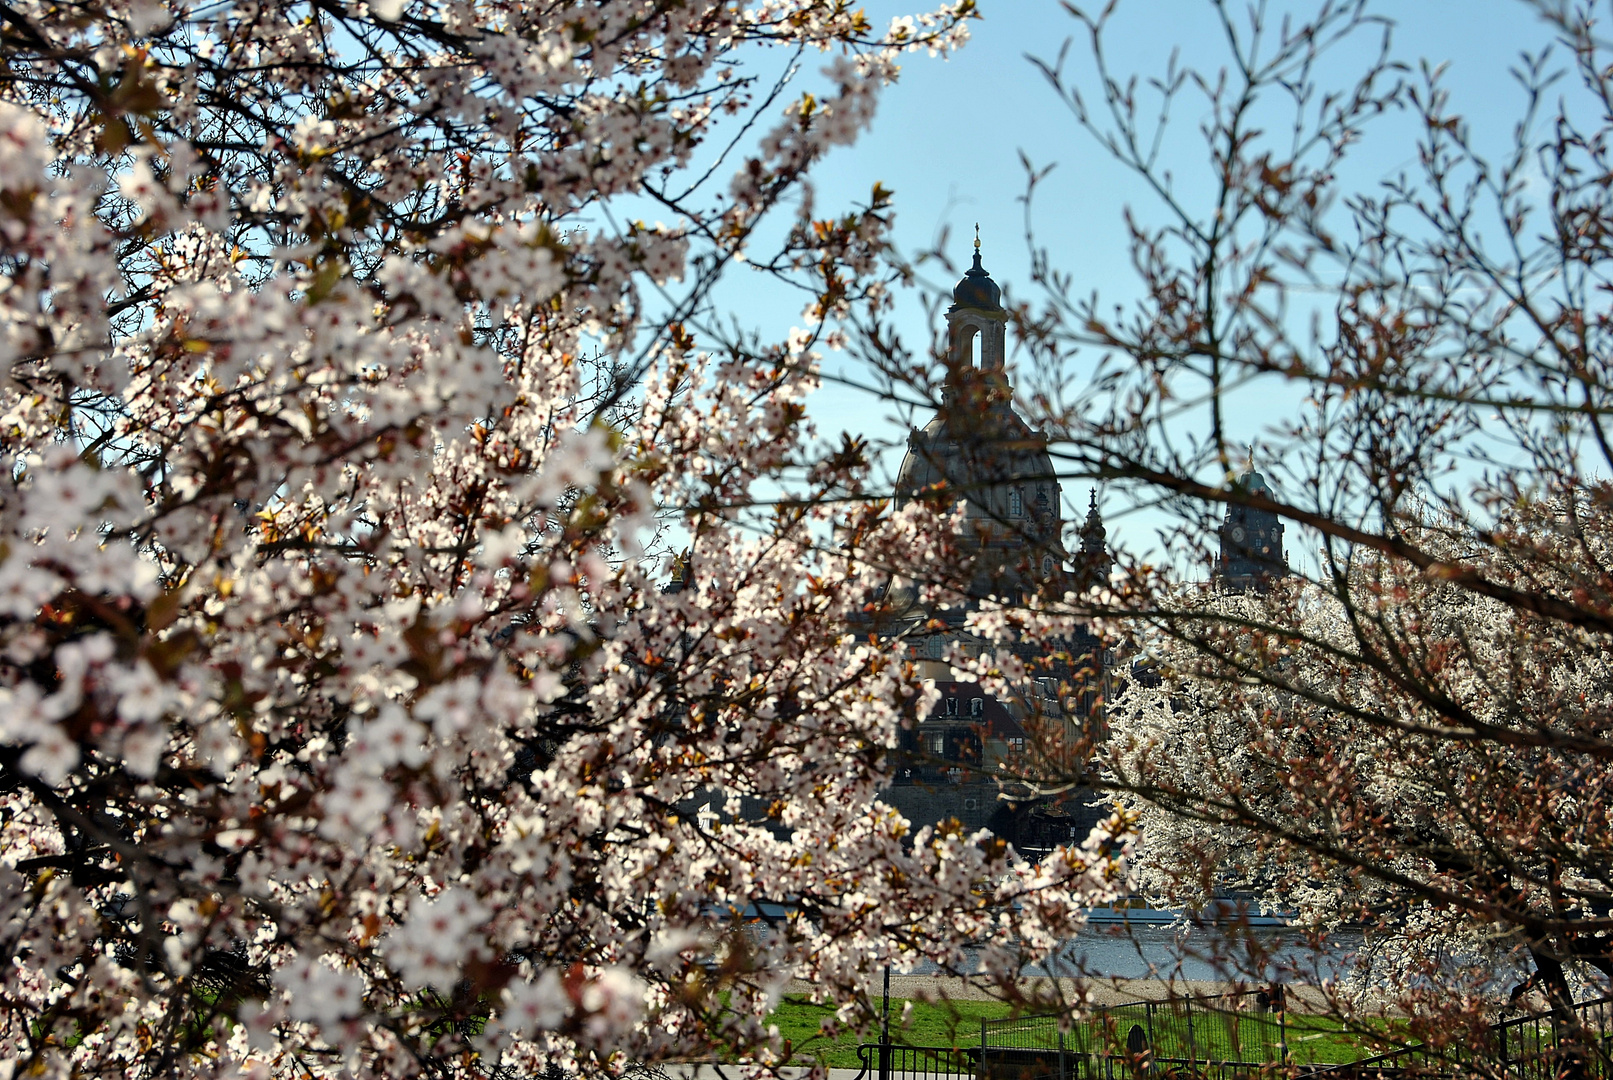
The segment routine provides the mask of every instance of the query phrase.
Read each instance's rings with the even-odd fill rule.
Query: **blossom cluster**
[[[1110,894],[1127,829],[1035,867],[958,829],[919,833],[876,800],[887,751],[934,697],[897,643],[858,638],[847,629],[893,561],[923,562],[947,524],[923,508],[813,500],[758,525],[742,511],[763,488],[804,474],[817,492],[857,490],[862,464],[820,460],[802,404],[815,385],[814,329],[764,349],[702,348],[682,321],[828,147],[854,137],[903,52],[960,43],[969,2],[878,32],[839,2],[494,4],[466,0],[200,6],[117,0],[77,14],[25,0],[8,17],[29,45],[0,87],[0,932],[6,950],[0,1055],[30,1075],[390,1075],[593,1070],[727,1046],[765,1063],[784,1051],[762,1018],[780,980],[799,973],[836,1001],[854,1001],[872,963],[961,962],[963,942],[991,940],[991,969],[1011,985],[1016,948],[1046,949],[1078,925],[1080,904]],[[723,116],[750,108],[742,52],[758,44],[840,50],[825,104],[803,95],[715,195],[684,170]],[[877,250],[883,218],[870,214],[791,233],[824,249],[803,263],[846,278],[841,253]],[[690,588],[661,589],[665,510],[681,509],[694,573]],[[582,236],[582,214],[653,203],[675,221]],[[785,924],[761,943],[722,929],[762,898],[787,903]]]

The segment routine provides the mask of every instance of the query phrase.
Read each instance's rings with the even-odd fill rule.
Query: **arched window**
[[[1042,570],[1045,577],[1051,577],[1053,573],[1053,569],[1054,563],[1051,555],[1044,555],[1042,562]]]
[[[977,697],[970,698],[969,715],[972,717],[979,717],[983,715],[983,698]]]
[[[960,366],[974,368],[979,366],[978,348],[980,340],[978,327],[966,324],[959,327],[958,332],[957,354]]]
[[[1009,510],[1009,516],[1016,518],[1023,516],[1024,510],[1024,497],[1022,488],[1014,487],[1010,491]]]

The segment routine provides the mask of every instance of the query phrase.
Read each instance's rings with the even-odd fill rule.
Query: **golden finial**
[[[974,227],[975,231],[974,248],[977,253],[980,251],[981,245],[979,231],[979,224],[976,222]]]

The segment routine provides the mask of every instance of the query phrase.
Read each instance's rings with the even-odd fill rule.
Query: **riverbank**
[[[1059,978],[1029,977],[1019,980],[1019,990],[1032,1001],[1077,1001],[1084,987],[1089,1005],[1099,1007],[1138,1001],[1162,1001],[1187,997],[1200,998],[1260,988],[1223,981],[1113,978]],[[893,974],[890,981],[890,997],[928,1002],[964,1001],[976,1002],[997,1000],[997,996],[971,977]],[[1289,1010],[1310,1013],[1325,1011],[1327,1003],[1323,990],[1314,986],[1290,985],[1284,987]],[[810,996],[814,986],[802,980],[791,980],[785,992],[789,995]],[[868,985],[869,994],[877,999],[883,991],[882,975]]]

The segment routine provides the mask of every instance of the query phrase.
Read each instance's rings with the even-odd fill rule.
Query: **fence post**
[[[1147,1026],[1148,1042],[1145,1060],[1147,1064],[1148,1071],[1152,1072],[1152,1063],[1157,1053],[1157,1042],[1152,1022],[1154,1017],[1155,1003],[1149,1002],[1146,1008],[1145,1017]]]
[[[1197,1062],[1195,1032],[1194,1033],[1192,997],[1184,998],[1187,1032],[1188,1055],[1190,1066],[1196,1066]]]
[[[890,966],[887,962],[884,972],[883,1005],[883,1015],[879,1051],[879,1080],[891,1080],[891,1045],[889,1021]]]
[[[1059,1080],[1068,1080],[1065,1052],[1065,1035],[1061,1021],[1058,1032],[1058,1044]]]
[[[987,1064],[987,1020],[983,1017],[980,1024],[979,1073],[979,1080],[989,1080],[989,1070]]]
[[[1292,1076],[1289,1048],[1286,1031],[1286,992],[1281,992],[1276,997],[1275,1003],[1278,1010],[1279,1038],[1279,1051],[1281,1064],[1288,1073]]]

